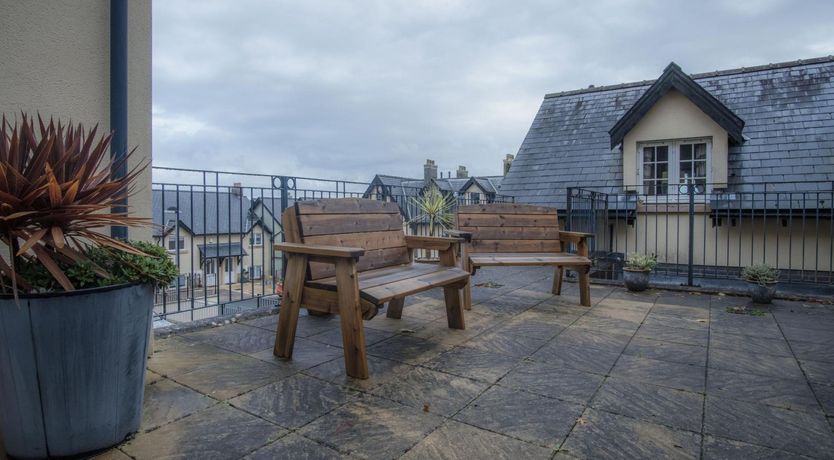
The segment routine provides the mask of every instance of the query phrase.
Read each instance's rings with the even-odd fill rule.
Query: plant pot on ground
[[[656,256],[652,255],[632,254],[626,259],[623,274],[624,283],[628,290],[634,292],[639,292],[648,289],[649,285],[651,271],[656,267]]]
[[[125,210],[113,210],[127,195],[141,168],[134,169],[120,178],[110,178],[110,171],[120,167],[109,160],[109,136],[97,137],[95,129],[85,132],[81,126],[45,125],[39,117],[37,130],[34,121],[23,115],[21,123],[12,125],[3,118],[0,133],[0,325],[0,434],[8,454],[20,458],[71,456],[112,446],[139,429],[148,339],[151,325],[154,286],[168,285],[178,273],[162,247],[151,244],[118,240],[98,231],[109,226],[133,226],[147,224],[146,220],[130,217]]]
[[[757,264],[745,268],[742,272],[742,278],[748,283],[748,291],[754,303],[763,304],[770,304],[774,298],[778,282],[779,271],[766,264]]]

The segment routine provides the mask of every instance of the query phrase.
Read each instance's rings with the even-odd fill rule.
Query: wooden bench
[[[291,360],[299,311],[302,306],[313,312],[340,314],[346,372],[350,376],[363,379],[369,377],[362,320],[374,318],[381,304],[388,303],[388,317],[400,318],[406,296],[439,287],[443,287],[449,328],[464,329],[463,290],[469,283],[470,274],[459,267],[457,257],[460,239],[445,237],[417,237],[405,235],[399,207],[396,203],[349,198],[297,202],[283,213],[283,221],[286,243],[276,244],[275,249],[288,255],[288,262],[274,352],[276,356]],[[414,248],[439,250],[440,264],[414,264],[412,254]]]
[[[503,203],[463,206],[459,208],[456,215],[458,231],[448,231],[450,235],[461,237],[467,241],[462,250],[463,269],[474,274],[478,268],[488,266],[556,266],[552,290],[555,295],[560,295],[564,268],[569,267],[579,273],[580,303],[585,306],[591,306],[589,275],[591,261],[588,257],[587,239],[594,235],[585,233],[560,231],[556,209],[531,205]],[[576,243],[577,254],[566,253],[565,243]],[[470,306],[471,292],[468,286],[465,292],[465,303]]]

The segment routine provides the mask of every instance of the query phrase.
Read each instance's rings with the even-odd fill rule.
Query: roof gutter
[[[128,56],[128,0],[110,0],[110,126],[112,134],[111,147],[111,178],[117,179],[127,176],[127,142],[128,120],[128,74],[127,70]],[[112,209],[112,213],[127,213],[127,190],[124,190],[124,196]],[[111,226],[111,236],[126,239],[128,235],[128,229],[124,226]]]

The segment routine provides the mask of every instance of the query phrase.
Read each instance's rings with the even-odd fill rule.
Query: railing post
[[[572,203],[573,187],[568,187],[567,190],[566,212],[566,216],[565,223],[566,231],[572,231]]]
[[[280,183],[281,203],[280,218],[283,219],[283,215],[289,204],[288,193],[289,195],[289,178],[286,176],[279,176]],[[282,269],[281,274],[283,280],[286,276],[287,264],[287,255],[282,251]],[[285,242],[285,235],[283,230],[281,233],[281,242]],[[282,228],[284,224],[282,220]]]
[[[687,186],[689,205],[688,209],[689,217],[688,259],[687,274],[687,286],[694,287],[694,246],[695,208],[695,204],[694,200],[695,196],[695,185],[691,183]]]

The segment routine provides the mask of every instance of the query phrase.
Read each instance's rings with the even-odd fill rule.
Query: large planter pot
[[[9,455],[22,458],[75,455],[112,446],[140,428],[148,340],[152,319],[153,287],[134,284],[56,294],[21,296],[17,302],[8,296],[0,297],[0,434]]]
[[[627,268],[623,268],[623,277],[625,285],[629,291],[636,292],[645,291],[649,286],[649,280],[650,270],[639,270]]]
[[[772,283],[760,284],[752,282],[748,282],[748,291],[754,303],[763,304],[771,304],[774,297],[776,289],[778,283],[774,282]]]

